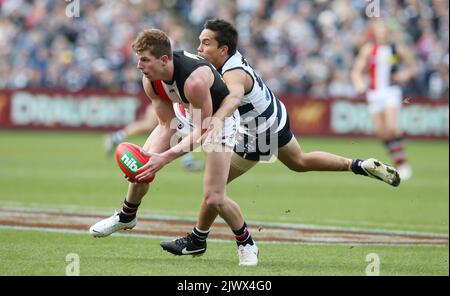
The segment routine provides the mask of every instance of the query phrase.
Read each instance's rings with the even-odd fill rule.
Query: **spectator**
[[[135,66],[135,59],[130,46],[132,39],[140,30],[150,27],[160,28],[167,32],[175,48],[187,48],[194,52],[197,44],[196,36],[205,20],[212,17],[221,17],[235,24],[240,34],[239,49],[263,76],[274,92],[299,92],[316,96],[337,96],[352,97],[351,83],[348,74],[355,60],[355,54],[371,34],[363,29],[371,18],[366,15],[366,2],[354,0],[321,0],[309,1],[275,0],[248,1],[238,0],[177,0],[173,1],[151,0],[134,0],[130,1],[110,0],[80,1],[80,17],[67,17],[66,12],[67,2],[51,0],[2,0],[0,4],[0,59],[1,88],[50,87],[61,87],[76,90],[88,87],[120,87],[125,91],[133,93],[141,77],[129,73]],[[419,68],[415,79],[405,87],[404,92],[407,96],[422,95],[434,98],[448,97],[448,61],[449,23],[448,0],[382,0],[380,10],[381,16],[391,16],[389,24],[397,38],[403,39],[414,48]],[[99,74],[98,60],[107,64],[117,75]]]

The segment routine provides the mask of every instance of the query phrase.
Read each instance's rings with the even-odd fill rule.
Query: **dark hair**
[[[203,29],[208,29],[214,31],[216,34],[216,39],[218,42],[219,47],[224,45],[228,46],[228,53],[230,56],[235,54],[237,46],[238,38],[238,33],[232,24],[222,19],[211,19],[206,22]]]

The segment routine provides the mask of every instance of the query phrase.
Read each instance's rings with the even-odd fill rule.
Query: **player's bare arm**
[[[414,62],[413,53],[408,48],[403,45],[397,45],[397,52],[401,61],[405,64],[405,69],[393,75],[393,80],[398,83],[401,84],[407,83],[409,81],[415,76],[416,72],[416,67]]]
[[[213,116],[221,120],[223,120],[233,114],[235,110],[239,107],[243,99],[245,92],[250,90],[252,85],[252,80],[250,76],[244,71],[240,69],[236,69],[225,73],[224,72],[223,79],[227,86],[229,90],[229,94],[223,101],[219,109],[215,112]]]
[[[148,162],[137,171],[136,179],[139,181],[147,178],[149,174],[154,174],[166,164],[172,160],[164,157],[163,153],[170,148],[170,140],[176,131],[170,128],[170,123],[175,117],[175,115],[171,103],[160,98],[154,91],[148,79],[144,77],[143,80],[143,86],[146,94],[152,101],[159,124],[150,135],[148,140],[149,146],[144,146],[142,154],[152,157],[151,160]]]
[[[214,76],[209,67],[200,67],[187,79],[185,86],[185,95],[188,97],[191,104],[191,112],[193,125],[194,127],[190,135],[181,141],[180,144],[184,141],[183,145],[188,145],[195,149],[210,123],[212,114],[212,98],[209,90],[214,82]]]
[[[168,150],[161,154],[161,156],[170,161],[194,149],[198,146],[198,141],[203,133],[205,132],[212,114],[212,101],[210,93],[210,88],[214,81],[214,76],[209,67],[203,66],[195,70],[186,81],[184,87],[184,94],[190,103],[191,107],[196,112],[192,112],[192,118],[193,128],[191,132],[176,145],[172,147]]]
[[[351,79],[355,89],[358,95],[362,94],[367,90],[367,86],[364,78],[364,74],[369,62],[369,57],[371,50],[372,44],[365,44],[361,49],[355,61],[351,74]]]
[[[219,109],[215,112],[213,116],[214,120],[212,120],[206,132],[202,135],[201,142],[208,136],[216,137],[220,135],[223,124],[224,118],[231,116],[236,109],[240,106],[244,96],[245,92],[250,91],[253,83],[252,78],[244,71],[240,69],[230,71],[226,72],[222,77],[227,86],[229,90],[229,95],[223,100]]]

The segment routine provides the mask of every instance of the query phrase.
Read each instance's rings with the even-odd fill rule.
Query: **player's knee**
[[[302,153],[299,157],[297,154],[297,157],[292,157],[288,160],[283,162],[289,169],[295,172],[305,172],[309,170],[308,166],[308,162],[307,157],[308,157],[307,153]]]
[[[374,132],[376,137],[382,140],[385,140],[389,138],[389,134],[385,131],[387,130],[375,130]]]
[[[394,128],[390,128],[392,129],[387,129],[386,132],[385,138],[388,140],[397,138],[399,136],[399,132]]]
[[[224,203],[224,201],[225,197],[223,193],[219,192],[206,192],[204,196],[204,199],[207,205],[217,210],[220,210]]]
[[[289,165],[288,166],[289,169],[295,172],[306,172],[309,170],[307,166],[307,165],[303,159],[299,159]]]

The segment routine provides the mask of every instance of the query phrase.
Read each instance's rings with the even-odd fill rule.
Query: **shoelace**
[[[107,220],[107,225],[112,225],[116,222],[111,218],[117,217],[115,216],[119,216],[120,212],[116,211],[115,212],[112,216],[105,220]]]
[[[242,248],[238,248],[240,255],[244,255],[243,256],[251,252],[248,250],[243,246]]]
[[[191,234],[187,234],[187,236],[180,238],[176,240],[175,241],[176,244],[179,245],[183,246],[184,244],[193,243],[192,239]]]
[[[247,255],[251,255],[256,254],[253,251],[248,248],[247,248],[243,246],[242,248],[238,248],[238,249],[240,256],[243,256],[247,258],[249,256]]]

